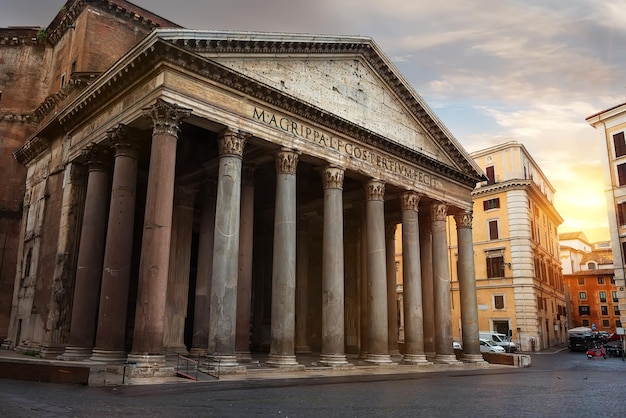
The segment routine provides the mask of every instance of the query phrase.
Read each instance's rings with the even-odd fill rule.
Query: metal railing
[[[177,358],[177,363],[176,370],[177,376],[185,377],[186,378],[197,381],[198,379],[198,361],[194,359],[189,358],[179,354]]]

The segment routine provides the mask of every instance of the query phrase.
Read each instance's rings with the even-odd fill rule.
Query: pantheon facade
[[[354,357],[379,365],[390,364],[398,351],[404,364],[457,363],[452,340],[450,268],[458,269],[461,293],[464,362],[483,362],[479,349],[472,241],[472,189],[484,176],[467,153],[371,38],[270,33],[202,31],[177,29],[155,29],[94,80],[34,133],[13,155],[28,170],[11,318],[6,346],[19,351],[38,351],[41,357],[100,361],[118,365],[132,360],[139,367],[160,367],[168,355],[186,353],[206,359],[207,366],[238,371],[258,353],[269,366],[298,369],[300,352],[318,354],[320,364],[349,368]],[[395,308],[388,297],[389,281],[395,281],[393,236],[397,227],[402,229],[404,343],[399,347],[390,322]],[[449,260],[446,222],[453,217],[459,244],[456,260]]]

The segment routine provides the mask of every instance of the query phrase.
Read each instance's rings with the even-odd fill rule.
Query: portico
[[[118,364],[129,360],[146,369],[165,368],[165,355],[186,351],[204,356],[206,367],[241,373],[241,362],[250,361],[250,351],[267,353],[268,366],[299,370],[298,352],[317,352],[322,365],[349,368],[348,354],[362,353],[369,363],[390,366],[398,331],[389,326],[389,262],[385,229],[392,224],[403,229],[406,338],[403,364],[418,366],[432,362],[458,364],[452,348],[450,282],[445,223],[448,216],[459,216],[460,251],[472,252],[465,230],[471,226],[471,191],[481,175],[474,162],[369,38],[157,30],[138,45],[59,114],[58,120],[67,132],[51,146],[67,149],[63,162],[89,165],[77,267],[71,320],[65,358],[86,358]],[[472,263],[462,264],[465,325],[477,323]],[[42,154],[26,153],[25,147],[16,157],[34,169]],[[483,361],[477,346],[469,344],[463,362]]]

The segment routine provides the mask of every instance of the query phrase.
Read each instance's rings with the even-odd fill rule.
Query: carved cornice
[[[384,201],[385,186],[385,182],[380,180],[371,180],[366,183],[366,200],[371,201]]]
[[[298,153],[295,151],[287,149],[281,149],[276,155],[276,168],[277,174],[290,174],[295,175],[299,157]]]
[[[343,189],[344,174],[345,170],[342,168],[334,166],[326,166],[323,171],[323,189]]]
[[[130,128],[123,124],[120,124],[106,132],[106,139],[111,143],[113,148],[115,151],[115,157],[125,156],[137,160],[139,157],[139,153],[143,143],[138,139],[137,130]]]
[[[40,137],[34,137],[13,153],[14,158],[20,163],[24,165],[38,156],[43,152],[49,147],[48,141]]]

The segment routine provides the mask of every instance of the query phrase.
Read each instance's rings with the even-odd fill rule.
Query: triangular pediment
[[[363,58],[357,56],[332,58],[304,57],[240,57],[211,57],[217,62],[236,71],[334,115],[367,129],[409,149],[417,151],[450,166],[456,165],[449,156],[445,154],[410,113],[403,104]]]

